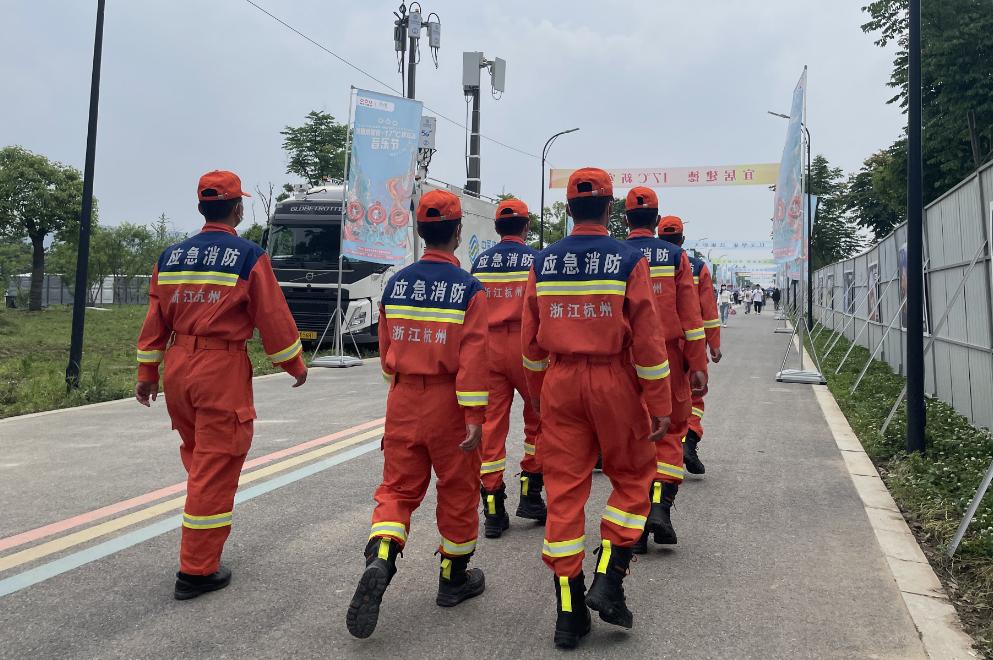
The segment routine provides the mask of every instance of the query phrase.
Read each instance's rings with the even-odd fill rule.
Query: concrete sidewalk
[[[450,611],[434,606],[437,572],[433,492],[415,516],[410,541],[384,603],[379,626],[370,640],[353,640],[344,628],[344,612],[361,569],[374,489],[382,472],[375,425],[356,426],[382,418],[385,390],[375,363],[354,369],[317,371],[302,392],[277,375],[256,381],[259,436],[252,457],[267,455],[334,432],[352,444],[259,479],[244,490],[225,557],[236,573],[230,589],[184,604],[170,599],[179,535],[169,512],[69,545],[0,572],[0,634],[0,657],[468,657],[561,657],[551,644],[555,600],[552,577],[539,558],[543,528],[516,519],[502,540],[481,540],[474,563],[487,571],[487,594]],[[774,317],[738,314],[724,332],[725,360],[713,368],[701,451],[708,475],[690,479],[680,491],[674,514],[680,545],[638,558],[625,585],[636,627],[629,633],[599,622],[574,657],[736,658],[919,658],[927,655],[814,393],[809,386],[777,384],[774,379],[788,335],[773,335]],[[123,403],[0,422],[0,537],[7,537],[149,493],[183,480],[164,406],[149,411]],[[0,568],[8,557],[147,509],[153,501],[0,551]],[[587,516],[592,549],[607,489],[607,478],[597,474]],[[509,455],[518,460],[523,452],[518,421]],[[265,465],[282,468],[282,456]]]

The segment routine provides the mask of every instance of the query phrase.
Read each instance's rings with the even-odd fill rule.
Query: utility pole
[[[85,315],[88,289],[87,285],[89,246],[92,210],[93,188],[102,48],[105,6],[105,0],[98,0],[92,67],[88,127],[79,233],[71,332],[71,339],[69,360],[66,371],[67,389],[79,388]]]
[[[478,197],[481,191],[480,140],[480,97],[481,69],[488,68],[491,78],[491,90],[496,99],[496,92],[501,94],[505,91],[506,61],[498,57],[488,61],[481,52],[463,52],[463,85],[464,95],[472,101],[471,131],[468,157],[466,192]]]
[[[921,0],[909,0],[908,139],[908,176],[907,199],[908,230],[907,243],[907,269],[908,275],[907,302],[907,451],[923,453],[926,449],[925,429],[926,413],[924,390],[924,373],[923,300],[923,196],[921,46]]]

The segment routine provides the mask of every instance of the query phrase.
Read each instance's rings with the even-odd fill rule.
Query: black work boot
[[[543,474],[522,471],[520,475],[520,501],[516,513],[517,517],[538,521],[544,523],[547,516],[546,506],[541,496],[543,485]]]
[[[647,554],[648,548],[648,537],[649,533],[647,529],[645,529],[638,540],[631,548],[633,554],[640,555]]]
[[[598,452],[597,459],[594,467],[594,471],[598,471],[602,472],[603,464],[603,458],[602,453]]]
[[[633,554],[631,548],[613,547],[610,541],[603,540],[598,551],[599,556],[594,580],[586,597],[586,603],[591,609],[596,610],[603,621],[629,629],[633,627],[633,615],[627,607],[622,583],[627,572]]]
[[[439,578],[439,586],[436,604],[443,607],[454,607],[465,600],[482,594],[485,589],[485,580],[483,572],[479,568],[467,569],[470,555],[453,558],[442,556]]]
[[[357,638],[366,638],[370,636],[377,625],[381,601],[386,589],[396,572],[396,559],[401,550],[400,544],[394,539],[386,537],[372,537],[365,548],[366,568],[361,577],[346,614],[346,625],[350,633]]]
[[[684,464],[687,471],[693,474],[705,474],[705,467],[698,455],[697,450],[697,446],[700,441],[699,437],[694,431],[690,430],[684,440],[683,448],[684,452]]]
[[[192,575],[177,571],[174,594],[175,600],[183,600],[192,599],[209,592],[225,588],[230,582],[232,574],[231,570],[222,564],[216,572],[208,575]]]
[[[484,518],[484,534],[486,538],[498,538],[510,527],[509,516],[506,511],[504,502],[506,498],[505,485],[501,485],[498,490],[491,491],[481,488],[481,496]]]
[[[678,485],[673,483],[654,482],[652,488],[651,508],[646,528],[653,532],[654,541],[658,544],[677,544],[677,537],[671,521],[671,511],[678,489]]]
[[[580,572],[578,576],[570,579],[564,576],[555,576],[555,582],[557,605],[557,615],[554,636],[554,642],[557,648],[569,649],[576,648],[581,638],[589,633],[591,629],[591,616],[585,600],[586,594],[584,573]]]

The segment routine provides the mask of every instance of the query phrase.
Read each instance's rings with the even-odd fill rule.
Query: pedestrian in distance
[[[671,520],[671,508],[685,475],[683,443],[687,432],[693,394],[703,394],[707,385],[706,336],[692,264],[686,252],[679,246],[654,235],[659,222],[657,195],[650,188],[636,187],[629,191],[625,202],[626,220],[630,231],[627,243],[642,251],[648,261],[659,325],[663,328],[671,375],[669,379],[672,403],[669,428],[662,441],[656,443],[657,473],[648,495],[651,505],[644,532],[633,548],[635,554],[647,554],[649,533],[657,544],[676,544],[677,536]]]
[[[774,305],[774,310],[778,312],[780,308],[781,292],[778,287],[773,287],[771,293],[771,297],[773,301]]]
[[[698,302],[701,312],[710,359],[716,364],[721,360],[720,338],[721,326],[716,299],[713,292],[711,275],[705,261],[691,256],[690,261],[693,267],[694,280],[697,286]],[[693,474],[705,474],[705,467],[698,455],[697,446],[703,436],[702,420],[705,409],[704,398],[707,392],[707,387],[701,391],[694,390],[688,429],[684,442],[684,462],[687,471]],[[659,236],[682,247],[685,239],[683,221],[675,216],[665,216],[660,221]]]
[[[751,289],[744,289],[742,296],[745,314],[750,314],[752,307],[752,296],[753,294]]]
[[[525,203],[517,198],[501,201],[496,210],[495,227],[502,240],[478,256],[473,265],[472,273],[482,284],[486,294],[489,319],[489,402],[483,427],[482,458],[480,472],[484,522],[484,536],[497,539],[509,526],[509,516],[505,510],[506,490],[504,475],[506,464],[506,441],[509,429],[510,413],[515,391],[524,399],[524,456],[519,477],[519,503],[515,516],[541,522],[545,521],[546,509],[542,496],[543,481],[540,466],[535,457],[535,446],[539,428],[539,419],[528,395],[525,373],[521,358],[521,319],[525,286],[536,251],[524,242],[530,229],[529,211]]]
[[[138,374],[134,397],[145,407],[158,398],[160,363],[165,362],[164,381],[168,389],[166,404],[173,426],[181,436],[180,456],[188,474],[175,598],[183,601],[228,586],[232,571],[220,563],[223,546],[231,530],[234,499],[243,463],[251,445],[256,414],[253,402],[252,367],[245,346],[257,328],[269,359],[296,379],[293,388],[305,384],[307,377],[299,334],[264,250],[237,235],[236,229],[244,214],[240,177],[228,171],[213,171],[201,176],[197,187],[198,209],[207,221],[199,233],[166,249],[156,262],[149,286],[149,306],[137,343]]]
[[[718,294],[718,305],[722,327],[726,328],[732,304],[731,294],[728,290],[727,285],[722,284],[720,291]]]
[[[610,238],[607,229],[613,189],[609,175],[602,169],[581,168],[569,176],[566,205],[576,224],[571,234],[540,252],[529,274],[522,323],[523,362],[528,372],[528,390],[542,417],[537,456],[544,472],[548,514],[542,558],[553,572],[557,605],[554,644],[571,649],[591,630],[589,607],[605,622],[631,629],[634,617],[626,604],[622,584],[632,558],[632,547],[641,536],[650,507],[645,496],[656,474],[655,443],[663,438],[669,424],[671,401],[664,339],[656,315],[648,263],[640,250]],[[598,450],[603,454],[603,472],[613,487],[601,518],[598,557],[590,590],[587,594],[583,566],[585,551],[585,511]]]
[[[370,637],[377,624],[382,599],[397,569],[396,560],[408,540],[411,515],[424,499],[433,469],[437,477],[437,525],[441,535],[439,579],[436,605],[450,608],[485,591],[484,572],[467,566],[475,550],[478,531],[480,444],[488,397],[487,300],[482,284],[461,268],[454,252],[461,241],[462,211],[459,198],[447,191],[433,189],[422,196],[416,210],[417,231],[427,247],[421,259],[391,276],[384,289],[380,311],[379,342],[381,369],[389,384],[383,445],[383,479],[376,491],[371,530],[364,552],[366,566],[347,611],[346,625],[353,637]]]
[[[756,314],[761,314],[764,303],[764,292],[760,285],[756,284],[753,292],[752,293],[752,301]]]

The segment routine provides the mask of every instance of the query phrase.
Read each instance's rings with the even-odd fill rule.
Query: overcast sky
[[[425,46],[417,79],[417,97],[445,116],[464,123],[466,108],[461,88],[461,52],[473,49],[508,60],[507,90],[500,101],[483,95],[482,133],[536,155],[553,132],[578,126],[582,131],[558,139],[549,158],[554,166],[652,167],[778,162],[787,123],[766,114],[769,109],[787,113],[792,91],[805,63],[809,68],[809,120],[815,151],[848,171],[857,170],[865,156],[890,144],[900,132],[903,115],[885,102],[893,52],[876,47],[860,29],[864,0],[734,0],[686,2],[488,1],[425,0],[424,12],[438,12],[443,23],[439,68],[435,69]],[[345,121],[349,85],[388,91],[240,0],[107,0],[95,189],[102,223],[151,222],[164,211],[178,230],[196,230],[195,185],[200,173],[215,168],[235,170],[248,187],[289,182],[279,132],[286,124],[299,124],[310,109],[323,109]],[[96,0],[17,0],[5,3],[0,65],[5,93],[0,109],[0,145],[16,144],[83,169]],[[257,0],[260,5],[399,90],[392,36],[394,2],[325,0]],[[663,210],[688,220],[687,235],[717,239],[767,239],[773,194],[764,187],[660,190]],[[537,209],[540,191],[540,161],[485,141],[482,148],[482,189],[489,195],[510,191]],[[438,149],[429,174],[461,186],[465,181],[464,130],[439,119]],[[546,204],[563,198],[561,191],[547,191]]]

